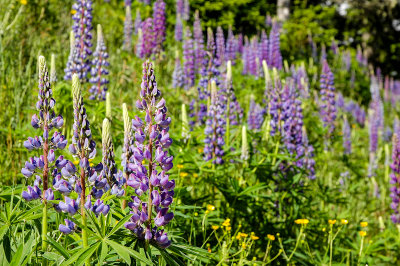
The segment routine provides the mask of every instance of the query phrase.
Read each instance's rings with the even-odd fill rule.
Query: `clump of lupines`
[[[129,221],[125,223],[125,227],[130,230],[140,239],[149,241],[158,245],[163,248],[168,247],[171,243],[168,239],[167,234],[160,227],[164,226],[170,222],[174,216],[173,212],[168,212],[170,206],[173,200],[175,181],[169,179],[168,171],[173,167],[173,156],[168,156],[168,149],[172,142],[168,132],[171,118],[167,116],[167,109],[165,105],[165,100],[161,97],[161,93],[158,89],[154,74],[153,68],[151,63],[147,61],[143,67],[143,75],[140,96],[141,99],[137,101],[136,105],[139,110],[145,113],[145,117],[144,121],[137,116],[132,121],[132,127],[135,132],[135,143],[133,149],[134,152],[129,161],[128,166],[132,172],[127,180],[127,184],[135,189],[136,196],[132,196],[132,202],[128,202],[132,216]],[[148,163],[148,168],[143,164],[143,160]],[[152,217],[153,210],[157,213],[155,217]]]
[[[225,59],[226,61],[230,60],[233,65],[235,64],[236,55],[235,42],[235,37],[232,30],[232,27],[230,26],[228,31],[228,35],[227,37],[225,53],[226,57]]]
[[[328,128],[328,137],[330,137],[333,132],[335,128],[336,113],[337,111],[336,109],[335,96],[334,77],[326,60],[323,63],[322,71],[320,77],[320,89],[321,99],[320,112],[322,119],[324,123],[324,127]]]
[[[152,51],[156,54],[160,54],[163,49],[163,44],[165,40],[166,34],[166,27],[165,8],[166,6],[164,1],[162,0],[158,0],[154,3],[153,10],[154,35],[155,37],[154,50]]]
[[[187,27],[185,36],[183,44],[184,69],[185,82],[185,86],[184,87],[186,91],[194,85],[195,77],[195,62],[194,51],[192,35],[191,31],[189,27]]]
[[[344,154],[347,155],[351,154],[351,129],[348,120],[346,116],[344,116],[343,123],[342,131],[343,137],[343,142]]]
[[[148,58],[152,55],[153,51],[154,46],[155,48],[156,39],[155,41],[156,36],[155,35],[153,23],[153,19],[151,18],[147,18],[142,24],[142,34],[140,52],[140,57],[143,58]]]
[[[99,24],[97,27],[97,46],[95,52],[93,53],[94,59],[93,57],[92,63],[90,83],[93,84],[89,91],[91,94],[90,99],[105,100],[107,89],[108,91],[107,85],[109,81],[106,76],[110,73],[107,69],[108,65],[109,67],[109,63],[107,60],[109,56],[107,53],[101,26]]]
[[[258,131],[260,130],[264,120],[264,115],[265,109],[261,108],[261,106],[255,102],[254,97],[255,96],[251,95],[250,102],[249,113],[247,121],[248,126],[249,130]]]
[[[137,35],[139,31],[140,28],[141,30],[141,25],[142,23],[140,10],[139,7],[136,11],[136,15],[134,25],[134,31],[135,35]]]
[[[124,185],[126,181],[121,171],[118,171],[115,161],[114,148],[112,141],[111,134],[111,124],[108,118],[105,118],[103,121],[102,135],[103,157],[102,162],[103,166],[102,175],[106,179],[108,183],[111,188],[111,194],[121,197],[124,193],[123,185]]]
[[[126,5],[126,9],[124,23],[124,38],[123,49],[127,51],[131,51],[132,47],[132,35],[133,27],[132,22],[131,5]],[[139,16],[140,18],[140,14],[139,12]],[[135,22],[136,24],[136,19]],[[136,27],[135,30],[136,32]]]
[[[207,111],[207,118],[206,122],[205,133],[206,137],[204,141],[205,145],[204,150],[204,159],[207,161],[212,160],[212,164],[223,164],[223,160],[224,152],[223,147],[225,143],[224,139],[225,133],[225,127],[226,123],[225,116],[226,109],[224,103],[224,101],[221,93],[218,93],[216,84],[215,80],[211,80],[211,102],[208,110]]]
[[[220,66],[224,64],[225,56],[225,39],[223,31],[220,25],[217,27],[216,36],[216,58],[218,61]]]
[[[48,72],[44,56],[39,56],[39,86],[38,100],[36,104],[36,108],[39,113],[32,116],[31,123],[32,127],[36,129],[40,128],[43,132],[42,136],[30,137],[22,144],[29,150],[40,150],[44,153],[38,157],[32,157],[25,163],[25,167],[20,171],[27,179],[35,174],[35,179],[33,187],[28,185],[27,191],[22,191],[22,197],[28,201],[35,200],[41,198],[44,204],[43,211],[42,231],[43,249],[45,251],[47,247],[47,200],[54,200],[54,194],[52,189],[48,186],[49,176],[57,177],[61,177],[60,171],[67,163],[63,156],[59,156],[56,160],[55,150],[59,149],[63,149],[67,146],[67,141],[63,135],[56,130],[49,139],[50,132],[55,128],[60,128],[64,125],[62,116],[56,116],[54,111],[55,101],[52,97],[52,90]],[[42,190],[39,188],[42,182]]]
[[[173,79],[172,83],[172,87],[175,88],[183,88],[185,79],[184,80],[183,72],[181,64],[181,62],[178,51],[176,51],[175,62],[175,67],[173,73],[172,79]]]
[[[75,41],[75,47],[76,51],[74,53],[75,56],[72,57],[73,63],[69,64],[65,70],[66,75],[65,76],[66,79],[71,79],[73,73],[77,73],[81,81],[86,82],[88,78],[88,74],[90,71],[91,64],[90,63],[90,57],[92,54],[91,46],[92,48],[92,0],[76,0],[75,4],[71,7],[76,11],[73,17],[74,23],[72,27],[74,33]]]
[[[176,15],[175,29],[174,34],[176,42],[177,41],[182,41],[183,35],[183,25],[181,16],[178,12]]]
[[[394,134],[393,137],[392,159],[392,163],[390,166],[392,170],[390,177],[391,178],[390,183],[392,185],[390,189],[390,197],[392,198],[392,202],[390,206],[393,211],[393,213],[391,216],[392,222],[396,224],[400,224],[400,210],[399,206],[400,200],[400,143],[397,134]]]
[[[204,49],[204,42],[202,28],[198,10],[196,10],[195,15],[195,17],[193,27],[193,33],[195,49],[194,48],[195,64],[195,73],[199,73],[203,65],[204,58],[205,54]]]

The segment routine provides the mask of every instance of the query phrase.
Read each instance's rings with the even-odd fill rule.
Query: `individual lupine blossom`
[[[228,35],[227,37],[225,53],[226,57],[225,59],[226,61],[230,60],[233,65],[235,64],[236,55],[235,42],[235,37],[232,30],[232,27],[230,26],[228,31]]]
[[[107,69],[109,65],[108,59],[109,55],[107,53],[101,26],[99,24],[97,27],[97,46],[95,51],[93,54],[93,58],[92,62],[90,83],[93,83],[89,91],[91,94],[90,99],[94,101],[94,99],[103,101],[105,100],[107,89],[108,91],[107,85],[109,81],[106,76],[110,73]]]
[[[183,44],[184,69],[185,85],[184,87],[186,91],[194,85],[195,77],[195,62],[193,42],[192,35],[191,31],[189,27],[187,27],[185,36]]]
[[[50,76],[50,80],[51,84],[53,84],[57,82],[57,77],[55,61],[55,56],[53,53],[51,56],[51,61]]]
[[[44,153],[38,157],[31,157],[25,164],[24,168],[21,169],[21,173],[27,178],[35,176],[35,180],[33,186],[28,186],[26,191],[22,191],[22,197],[27,201],[35,200],[40,198],[47,200],[54,200],[53,189],[48,187],[49,174],[55,177],[60,175],[60,170],[68,163],[62,155],[56,158],[56,153],[57,149],[64,149],[68,142],[62,134],[56,131],[49,139],[50,132],[54,129],[60,129],[63,125],[63,120],[62,116],[56,116],[54,111],[55,101],[52,97],[52,90],[48,72],[44,56],[39,56],[39,86],[38,100],[36,104],[36,108],[39,113],[32,116],[31,123],[32,127],[36,129],[40,128],[43,132],[42,136],[29,137],[22,145],[29,150],[40,150]],[[42,183],[42,189],[39,188]]]
[[[323,63],[322,72],[320,76],[320,89],[321,99],[320,108],[320,112],[324,126],[324,127],[328,128],[328,137],[330,137],[333,132],[335,128],[336,113],[337,111],[336,109],[335,96],[334,77],[326,60]]]
[[[76,0],[76,1],[72,8],[77,12],[73,16],[74,23],[72,27],[74,33],[75,39],[76,57],[74,57],[74,68],[70,70],[72,75],[73,73],[77,73],[81,81],[86,82],[88,78],[88,74],[91,66],[90,57],[92,54],[92,13],[92,0]]]
[[[173,79],[172,83],[172,87],[175,88],[183,88],[185,80],[183,74],[182,66],[181,65],[181,61],[179,55],[179,51],[176,51],[175,62],[175,67],[173,73],[172,79]]]
[[[59,230],[64,234],[70,234],[76,230],[76,224],[68,219],[64,219],[65,223],[65,225],[61,224],[59,226]]]
[[[177,13],[176,16],[175,30],[174,32],[175,40],[178,41],[182,41],[183,37],[183,25],[182,21],[181,14]]]
[[[189,0],[184,0],[184,7],[182,17],[182,19],[186,21],[189,20],[190,14],[190,5]]]
[[[303,167],[308,171],[308,178],[312,180],[316,179],[315,172],[315,165],[314,152],[314,148],[309,142],[307,134],[307,133],[304,126],[303,128],[302,137],[302,141],[304,149],[302,153],[303,157],[298,161],[298,166]]]
[[[271,131],[270,132],[271,136],[274,136],[280,132],[281,132],[281,119],[282,121],[281,112],[282,104],[281,95],[282,87],[281,82],[279,78],[275,77],[274,85],[275,86],[271,87],[270,94],[270,99],[268,111],[271,118],[270,123],[271,127]]]
[[[216,58],[218,61],[220,65],[224,64],[225,56],[225,39],[223,31],[220,25],[217,27],[216,36]]]
[[[117,169],[115,161],[114,147],[112,142],[111,133],[111,123],[106,117],[103,121],[102,136],[103,156],[102,160],[103,168],[101,176],[105,178],[111,187],[111,194],[120,197],[124,195],[124,191],[123,187],[126,181],[126,180],[123,176],[122,172]]]
[[[269,60],[268,56],[269,52],[269,46],[268,37],[264,29],[261,34],[260,42],[261,58],[260,56],[261,63],[264,59],[269,65]]]
[[[195,15],[193,27],[193,33],[194,41],[195,49],[194,47],[195,63],[195,74],[200,73],[201,68],[202,68],[205,55],[204,48],[204,41],[202,28],[198,10],[196,10]]]
[[[132,47],[132,35],[133,27],[132,22],[131,5],[126,5],[126,9],[124,23],[124,38],[123,49],[126,51],[131,51]],[[135,22],[136,24],[136,19]],[[136,32],[136,27],[135,30]]]
[[[154,47],[156,42],[154,33],[153,20],[152,18],[147,18],[142,24],[142,34],[140,52],[140,58],[148,58],[152,55]]]
[[[127,204],[131,209],[132,216],[129,221],[125,223],[125,227],[133,232],[138,239],[145,240],[164,248],[168,247],[172,243],[168,239],[167,234],[162,227],[168,224],[174,216],[173,212],[168,212],[173,199],[174,193],[175,181],[169,179],[168,171],[173,167],[173,156],[168,155],[168,149],[172,143],[169,133],[169,127],[171,120],[167,115],[167,109],[165,105],[165,100],[161,97],[161,93],[157,87],[152,64],[147,60],[143,66],[143,75],[141,87],[140,98],[136,103],[136,107],[141,111],[145,113],[144,121],[137,116],[132,121],[132,127],[135,132],[135,143],[133,149],[133,155],[129,160],[128,167],[132,172],[127,180],[127,184],[135,189],[136,196],[132,196],[132,201]],[[157,216],[152,217],[153,210]],[[147,168],[144,163],[149,163]]]
[[[140,10],[138,7],[136,10],[136,15],[134,23],[134,34],[137,35],[139,31],[140,28],[141,30],[141,25],[142,23]]]
[[[346,116],[344,116],[342,130],[343,138],[343,142],[344,154],[346,155],[350,155],[351,153],[351,129],[348,120]]]
[[[225,133],[225,128],[226,122],[225,115],[226,109],[223,98],[221,94],[217,92],[216,83],[213,79],[211,82],[211,102],[207,114],[206,126],[204,131],[206,136],[204,141],[205,145],[204,150],[204,159],[207,161],[212,160],[212,164],[223,164],[224,162],[223,158],[224,154],[223,147],[225,143],[224,139]]]
[[[282,58],[280,50],[280,26],[276,23],[274,23],[271,30],[269,38],[269,66],[277,68],[278,70],[282,69]]]
[[[64,80],[70,80],[72,77],[73,72],[74,74],[75,68],[75,63],[77,56],[77,50],[75,47],[75,42],[74,31],[70,31],[70,50],[67,62],[66,67],[64,70],[65,74],[64,75]]]
[[[282,92],[282,96],[281,115],[283,123],[282,133],[283,141],[286,147],[290,154],[296,154],[297,158],[301,157],[303,154],[303,140],[302,133],[303,121],[303,117],[301,103],[297,94],[292,80],[288,80],[284,87]]]
[[[153,53],[158,54],[162,52],[163,48],[163,44],[165,40],[166,36],[166,20],[165,11],[166,5],[164,1],[162,0],[157,0],[154,4],[153,8],[153,12],[154,34],[155,41],[154,45],[154,49]]]
[[[257,132],[261,129],[264,119],[264,117],[265,109],[261,108],[261,106],[255,102],[253,94],[250,99],[250,104],[247,122],[249,130],[252,130]]]
[[[390,192],[390,197],[392,198],[392,202],[390,206],[394,213],[391,216],[392,222],[396,224],[400,224],[400,209],[399,205],[400,201],[400,143],[397,134],[394,134],[393,138],[392,159],[392,163],[390,166],[392,170],[390,174],[390,185],[391,183]]]

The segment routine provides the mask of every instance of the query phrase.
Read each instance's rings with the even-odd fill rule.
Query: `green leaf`
[[[72,255],[69,259],[61,264],[62,266],[65,265],[71,265],[71,264],[75,265],[79,265],[83,264],[85,260],[89,258],[98,247],[100,244],[100,242],[98,242],[93,245],[89,246],[85,248],[76,248],[77,252]]]
[[[118,229],[124,225],[126,221],[128,221],[131,217],[133,215],[128,215],[126,216],[115,225],[115,226],[110,232],[107,236],[107,238],[113,235]]]
[[[136,259],[149,265],[153,264],[152,263],[151,261],[147,259],[147,258],[136,251],[130,248],[124,246],[111,240],[108,239],[104,240],[116,251],[118,255],[122,257],[127,263],[130,263],[130,256],[134,257]]]
[[[50,236],[48,234],[47,238],[47,242],[55,248],[65,259],[69,259],[70,257],[70,256],[67,250],[57,242]]]
[[[103,241],[102,243],[100,256],[99,260],[99,264],[102,265],[104,260],[106,257],[108,253],[108,248],[107,244]]]

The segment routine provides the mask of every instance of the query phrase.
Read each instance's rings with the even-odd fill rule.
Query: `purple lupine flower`
[[[153,19],[151,18],[147,18],[142,24],[142,34],[140,53],[140,58],[148,58],[152,55],[153,51],[154,48],[156,44],[154,27],[153,24]]]
[[[237,53],[242,53],[243,51],[243,34],[241,33],[237,35]]]
[[[220,65],[224,64],[225,58],[225,39],[223,31],[220,25],[217,27],[216,38],[216,58],[218,61]]]
[[[342,53],[342,62],[344,66],[344,70],[348,72],[350,70],[351,64],[351,54],[349,50],[346,50],[346,51]]]
[[[190,7],[189,0],[184,0],[184,4],[182,16],[182,19],[186,21],[189,20],[190,14]]]
[[[276,23],[274,23],[271,30],[269,38],[269,60],[266,62],[272,67],[274,67],[278,69],[278,70],[282,69],[282,58],[280,50],[280,26]]]
[[[273,22],[272,23],[272,19],[269,13],[267,13],[265,19],[265,24],[267,27],[271,27]]]
[[[111,123],[106,117],[103,121],[102,136],[103,156],[102,160],[103,168],[101,176],[107,180],[111,188],[111,194],[119,197],[124,194],[124,189],[122,188],[126,181],[121,171],[118,171],[115,161],[114,147],[112,142],[111,133]]]
[[[343,123],[342,131],[343,137],[343,142],[344,154],[346,155],[350,155],[351,153],[351,129],[348,121],[346,116],[344,116]]]
[[[265,31],[266,30],[263,30],[261,36],[260,40],[261,50],[261,55],[260,59],[261,61],[265,60],[268,63],[269,46],[268,37]]]
[[[141,30],[141,25],[142,23],[140,10],[138,7],[136,10],[136,15],[134,23],[134,34],[137,35],[139,30],[140,28]]]
[[[360,46],[357,46],[357,48],[356,59],[360,66],[366,67],[368,64],[366,56],[365,58],[363,52]]]
[[[195,74],[199,73],[203,65],[204,57],[205,57],[204,46],[203,32],[202,30],[201,23],[198,10],[196,10],[195,15],[193,27],[193,33],[194,41],[195,49],[194,47],[195,65]]]
[[[195,78],[195,63],[192,34],[190,28],[188,27],[187,26],[186,31],[185,38],[183,44],[184,69],[185,83],[185,90],[189,90],[194,84]]]
[[[391,186],[390,191],[390,197],[392,198],[392,202],[390,206],[393,211],[393,213],[391,216],[392,222],[396,224],[400,224],[400,210],[399,206],[400,200],[400,143],[397,134],[395,133],[393,137],[392,159],[392,163],[390,166],[392,170],[392,171],[390,175],[391,180],[390,181]]]
[[[320,76],[320,86],[321,90],[320,91],[321,97],[320,112],[322,119],[324,123],[324,127],[328,128],[328,139],[333,132],[335,128],[336,112],[335,96],[334,77],[326,60],[323,63],[322,72]]]
[[[225,107],[224,103],[223,94],[217,91],[216,84],[215,80],[211,80],[211,101],[209,109],[207,113],[207,119],[206,123],[205,132],[206,137],[204,141],[205,145],[204,150],[204,159],[207,161],[212,160],[212,164],[222,164],[224,163],[223,159],[224,153],[223,147],[225,143],[224,139],[225,131],[225,126],[226,122],[225,117]]]
[[[270,132],[271,136],[274,136],[280,132],[281,132],[281,123],[282,119],[280,109],[281,111],[282,106],[282,102],[281,97],[282,86],[280,80],[277,78],[275,78],[274,85],[271,89],[270,92],[270,96],[269,109],[268,109],[271,120],[270,119],[271,130]]]
[[[110,73],[107,69],[109,65],[108,59],[109,55],[107,53],[101,26],[99,24],[97,27],[97,46],[95,51],[93,54],[94,57],[92,61],[91,74],[90,83],[93,84],[89,91],[91,94],[90,99],[94,100],[94,99],[103,101],[106,99],[107,85],[109,81],[106,76]]]
[[[181,16],[178,12],[176,15],[175,32],[174,31],[175,40],[181,42],[183,38],[183,26]]]
[[[43,132],[42,136],[33,138],[29,137],[23,144],[28,150],[39,149],[44,153],[38,157],[32,157],[27,161],[21,171],[24,176],[28,178],[34,175],[36,179],[33,187],[28,186],[27,191],[22,191],[22,197],[28,201],[40,198],[51,199],[52,190],[48,186],[49,173],[53,177],[58,174],[62,167],[58,160],[64,157],[60,156],[56,161],[55,152],[58,149],[64,149],[67,144],[65,137],[58,132],[54,132],[53,136],[49,137],[51,130],[63,127],[63,120],[62,116],[56,116],[54,111],[55,101],[53,97],[49,75],[44,56],[39,56],[39,86],[38,100],[36,104],[36,108],[39,113],[32,116],[31,126],[36,129],[40,128]],[[42,182],[43,194],[39,186]],[[42,178],[37,174],[41,173]]]
[[[261,108],[261,106],[255,102],[253,94],[250,99],[250,104],[247,122],[249,130],[258,131],[260,130],[264,119],[264,115],[265,109]]]
[[[249,50],[249,42],[247,36],[245,36],[244,47],[243,45],[242,52],[242,56],[243,68],[242,73],[243,75],[248,74],[249,74],[249,63],[250,65],[249,59],[250,61],[249,55],[250,51]]]
[[[61,224],[59,226],[59,231],[66,235],[70,234],[75,231],[76,227],[75,223],[67,219],[63,220],[65,221],[65,225]]]
[[[225,59],[226,61],[230,60],[233,65],[235,64],[236,55],[235,42],[235,37],[232,30],[232,27],[230,26],[228,31],[228,35],[227,37],[225,53],[226,57]]]
[[[230,125],[237,125],[241,124],[243,116],[243,110],[240,106],[239,102],[237,100],[233,86],[232,80],[232,76],[231,61],[228,61],[226,65],[227,65],[226,70],[227,68],[227,71],[225,79],[225,84],[223,84],[221,91],[222,94],[224,94],[224,98],[222,98],[226,103],[227,109],[226,116],[229,116],[229,120],[226,122]],[[217,82],[217,86],[219,85]]]
[[[155,40],[154,49],[153,53],[157,54],[161,53],[163,50],[163,44],[165,40],[166,34],[166,23],[165,10],[166,6],[164,1],[162,0],[157,0],[154,4],[153,8],[153,12],[154,34]]]
[[[79,199],[77,200],[72,199],[66,196],[65,198],[65,202],[61,201],[58,206],[62,211],[71,215],[73,215],[78,211],[79,207]]]
[[[126,5],[126,10],[124,22],[124,38],[123,49],[127,51],[131,51],[132,47],[132,33],[133,29],[132,20],[131,7],[130,5]],[[136,21],[135,19],[135,23],[136,25]],[[135,30],[136,32],[136,27]]]
[[[181,64],[181,62],[178,51],[176,51],[175,66],[173,73],[173,77],[172,87],[175,88],[183,88],[185,79],[184,80],[183,72]]]
[[[292,72],[292,78],[294,79],[296,88],[300,93],[300,96],[303,98],[309,98],[309,79],[304,65],[301,65],[297,70]]]
[[[176,13],[179,14],[180,14],[181,18],[184,14],[184,4],[185,6],[184,0],[176,0]]]
[[[369,115],[368,121],[369,123],[369,161],[368,176],[370,177],[375,175],[375,171],[377,167],[376,156],[376,154],[378,146],[378,138],[379,122],[377,118],[377,114],[374,110],[370,110]]]
[[[248,47],[247,51],[247,55],[248,73],[254,76],[258,77],[259,70],[259,66],[257,64],[258,43],[258,42],[256,37],[254,37],[251,41],[249,46]]]
[[[320,62],[322,63],[327,60],[326,48],[325,44],[322,44],[321,49]]]
[[[337,100],[336,102],[337,108],[343,110],[345,106],[344,98],[342,93],[340,92],[338,92],[337,95]]]
[[[331,44],[331,49],[334,55],[337,55],[338,53],[338,49],[339,49],[337,44],[335,40],[336,39],[332,39]]]
[[[169,207],[173,200],[175,181],[169,179],[168,171],[173,167],[173,156],[168,155],[168,149],[172,143],[169,133],[169,127],[171,120],[167,115],[167,109],[165,105],[165,101],[161,96],[161,92],[158,90],[152,65],[148,60],[143,64],[143,75],[140,96],[141,99],[137,101],[136,105],[139,110],[145,113],[144,121],[138,117],[132,120],[132,127],[135,132],[135,143],[133,149],[134,153],[128,165],[132,172],[127,180],[127,184],[135,189],[135,193],[139,196],[132,196],[132,201],[128,203],[132,214],[131,218],[124,226],[133,232],[139,240],[147,240],[156,244],[163,248],[167,247],[171,244],[165,232],[157,227],[164,226],[170,222],[174,216],[173,212],[169,212]],[[148,169],[142,162],[144,159],[148,165]],[[154,210],[157,213],[155,217],[151,217]]]
[[[281,115],[283,123],[282,133],[283,141],[286,147],[290,154],[296,154],[297,158],[303,156],[303,138],[302,133],[303,121],[303,117],[301,103],[295,90],[294,83],[290,80],[288,80],[283,89],[281,99],[282,97],[282,102],[281,109],[282,107]]]
[[[76,12],[73,16],[74,23],[72,27],[74,33],[75,45],[75,50],[73,58],[73,63],[69,65],[69,68],[65,69],[65,76],[64,78],[68,80],[72,78],[72,74],[77,73],[81,81],[86,82],[88,78],[88,74],[90,71],[91,64],[90,63],[90,57],[92,53],[91,46],[92,48],[92,0],[76,0],[72,7]]]
[[[309,34],[308,37],[308,41],[310,45],[311,49],[311,53],[312,57],[314,60],[315,61],[317,61],[317,48],[316,44],[313,39],[311,34]]]

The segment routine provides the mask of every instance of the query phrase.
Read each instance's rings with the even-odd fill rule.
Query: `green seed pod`
[[[128,109],[127,111],[127,106],[124,102],[122,106],[123,113],[124,129],[124,135],[128,137],[131,131],[131,122],[129,116]]]
[[[249,157],[247,134],[247,129],[245,125],[243,125],[242,128],[242,140],[241,155],[241,159],[245,161],[247,161]]]
[[[112,113],[111,100],[110,96],[111,97],[109,92],[107,92],[106,95],[106,118],[108,118],[111,122],[112,118]]]
[[[50,77],[50,82],[53,83],[57,82],[57,78],[55,62],[55,56],[53,53],[51,56],[51,60]]]
[[[110,121],[106,118],[103,120],[102,133],[102,140],[103,150],[108,148],[111,147],[112,143],[111,136],[111,125]]]

